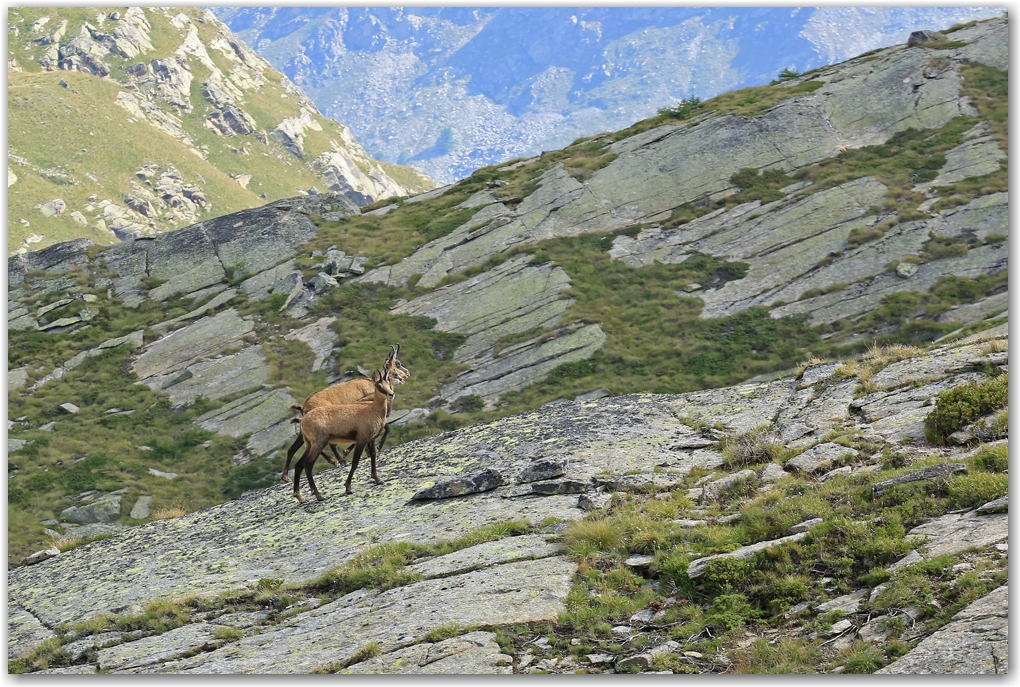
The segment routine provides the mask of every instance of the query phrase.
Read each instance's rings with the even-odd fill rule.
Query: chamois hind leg
[[[313,466],[315,460],[325,447],[321,444],[313,443],[307,445],[304,453],[295,467],[294,484],[294,495],[300,502],[304,502],[300,494],[300,476],[303,469],[308,477],[309,486],[315,491],[314,483],[311,479],[311,466]]]
[[[318,501],[323,501],[324,498],[315,485],[313,478],[313,473],[314,463],[318,455],[322,454],[322,449],[320,449],[318,453],[312,455],[305,463],[305,470],[308,483],[313,494]]]
[[[355,445],[354,454],[349,474],[345,484],[345,493],[349,495],[352,494],[352,490],[351,486],[353,475],[356,469],[365,446],[364,444],[359,443]]]
[[[375,484],[382,484],[382,480],[378,476],[376,464],[376,455],[377,457],[376,449],[373,442],[369,441],[366,447],[371,460],[371,475]]]
[[[345,461],[346,451],[342,457],[339,453],[335,444],[331,444],[330,447],[335,459],[323,453],[323,456],[335,467],[346,466],[346,459]]]
[[[295,441],[288,450],[286,462],[280,477],[281,481],[286,482],[290,481],[288,473],[293,456],[302,445],[304,441],[303,436],[299,433]]]
[[[346,459],[347,457],[355,447],[355,444],[350,444],[340,456],[337,456],[346,467]]]

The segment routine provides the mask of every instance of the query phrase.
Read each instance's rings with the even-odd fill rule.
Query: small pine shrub
[[[1004,374],[981,382],[974,382],[942,392],[937,397],[935,408],[928,416],[926,422],[927,428],[939,439],[944,442],[947,437],[978,418],[1006,405],[1008,401],[1008,374]]]

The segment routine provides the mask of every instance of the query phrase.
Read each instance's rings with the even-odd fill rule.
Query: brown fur
[[[301,435],[306,445],[305,451],[295,468],[294,495],[299,501],[303,501],[300,492],[300,476],[303,469],[310,488],[317,500],[324,500],[313,481],[312,470],[316,459],[328,445],[353,443],[355,452],[345,486],[346,494],[352,494],[351,482],[363,451],[367,448],[371,461],[372,480],[377,484],[382,484],[377,472],[374,440],[383,430],[389,405],[393,397],[393,387],[381,370],[373,376],[373,396],[371,400],[350,404],[324,406],[313,409],[299,420]]]
[[[304,416],[313,409],[326,406],[356,403],[370,398],[374,392],[373,382],[366,377],[338,383],[310,395],[301,406],[291,405],[292,409],[297,410]],[[383,374],[394,383],[401,384],[409,377],[409,371],[402,365],[397,357],[399,345],[393,346],[384,363]],[[289,481],[288,470],[294,455],[305,442],[300,433],[288,450],[285,467],[281,475],[281,481]],[[354,447],[347,447],[343,454],[339,454],[334,444],[329,447],[335,458],[328,455],[324,457],[335,467],[342,465],[346,466],[346,457]],[[388,434],[387,426],[376,450],[381,452]],[[387,416],[392,408],[392,399],[387,406]]]

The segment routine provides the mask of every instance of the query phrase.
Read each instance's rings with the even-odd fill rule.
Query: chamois
[[[349,474],[345,484],[345,494],[352,494],[351,482],[363,451],[367,448],[371,461],[371,476],[376,485],[382,483],[377,472],[374,439],[384,428],[389,405],[394,395],[392,385],[381,369],[372,378],[374,392],[371,400],[350,404],[323,406],[313,409],[301,418],[296,418],[290,422],[300,424],[300,432],[306,444],[305,451],[295,467],[294,494],[297,499],[303,502],[300,492],[300,474],[304,469],[309,487],[318,501],[324,499],[315,485],[312,475],[314,463],[326,446],[341,443],[354,443],[355,450]]]
[[[355,403],[370,398],[374,392],[372,381],[366,378],[360,378],[333,385],[310,395],[301,406],[292,404],[291,408],[300,412],[302,416],[316,408],[325,406]],[[394,383],[402,384],[411,374],[398,360],[399,344],[392,346],[383,366],[383,374]],[[281,475],[281,481],[289,482],[289,467],[294,455],[303,444],[304,440],[300,433],[288,450],[285,466]],[[326,459],[335,467],[342,465],[346,466],[346,457],[354,446],[347,447],[343,454],[339,454],[334,444],[329,447],[336,458],[326,455]],[[388,425],[376,450],[381,451],[388,435]],[[392,401],[387,407],[387,416],[392,408]]]

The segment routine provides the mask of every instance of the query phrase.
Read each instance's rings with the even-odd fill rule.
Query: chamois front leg
[[[286,461],[283,471],[280,477],[281,481],[286,482],[290,481],[288,473],[292,459],[297,450],[303,445],[303,436],[299,433],[295,441],[288,450]]]
[[[366,446],[371,460],[371,476],[376,485],[382,484],[382,480],[378,476],[376,464],[376,450],[373,442],[369,441]]]
[[[380,441],[376,450],[380,453],[382,450],[389,432],[390,427],[388,423],[384,427]]]
[[[296,464],[294,472],[293,494],[299,502],[303,502],[303,498],[300,493],[300,488],[301,474],[307,460],[312,450],[313,446],[311,444],[307,445],[303,454]]]

